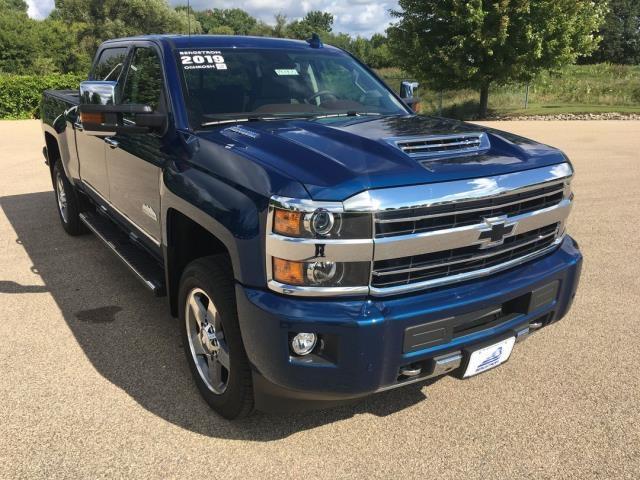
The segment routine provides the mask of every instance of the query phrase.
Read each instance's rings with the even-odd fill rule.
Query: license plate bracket
[[[466,365],[464,371],[463,378],[467,378],[494,368],[504,363],[509,359],[515,343],[515,336],[511,336],[494,342],[488,345],[482,346],[468,352]]]

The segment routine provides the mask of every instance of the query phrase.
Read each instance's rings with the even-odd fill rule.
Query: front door
[[[80,177],[82,181],[101,196],[103,200],[109,200],[109,182],[106,161],[106,144],[104,138],[85,134],[78,115],[76,126],[76,143],[80,165]],[[127,47],[105,48],[99,54],[98,60],[89,78],[93,80],[117,81],[121,75],[128,49]]]
[[[111,204],[133,227],[158,246],[161,238],[160,207],[160,186],[164,157],[162,136],[156,133],[120,133],[106,139],[107,143],[106,154]],[[127,73],[123,77],[122,104],[144,104],[153,107],[154,111],[166,112],[167,105],[160,59],[154,47],[135,47]],[[135,117],[125,115],[125,122],[135,125]]]

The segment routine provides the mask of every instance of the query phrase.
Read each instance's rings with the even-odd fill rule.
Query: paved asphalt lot
[[[0,478],[189,478],[372,478],[640,478],[640,362],[638,309],[640,290],[640,122],[523,122],[492,124],[560,147],[574,160],[576,203],[569,230],[579,241],[586,258],[579,295],[569,316],[517,346],[510,361],[500,368],[466,381],[445,378],[427,386],[409,387],[372,397],[357,405],[328,411],[284,416],[257,415],[233,424],[212,413],[200,398],[190,378],[175,321],[168,315],[165,300],[152,298],[120,262],[92,236],[69,238],[59,226],[49,176],[41,155],[42,137],[37,121],[0,122],[0,472]]]

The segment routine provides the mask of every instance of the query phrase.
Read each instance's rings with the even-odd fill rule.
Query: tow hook
[[[421,373],[422,369],[420,366],[415,364],[410,364],[412,365],[405,366],[400,368],[400,375],[408,377],[413,377],[418,375]]]

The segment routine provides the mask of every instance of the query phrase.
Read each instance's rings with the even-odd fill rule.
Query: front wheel
[[[68,234],[75,236],[83,234],[87,231],[79,216],[80,212],[80,203],[74,188],[67,178],[60,161],[55,162],[52,172],[55,197],[58,209],[59,216],[63,227]]]
[[[225,418],[232,419],[247,416],[254,408],[251,372],[242,341],[237,316],[233,276],[229,260],[226,256],[213,256],[196,260],[187,266],[182,276],[179,290],[180,320],[186,357],[198,388],[206,401],[213,409]]]

